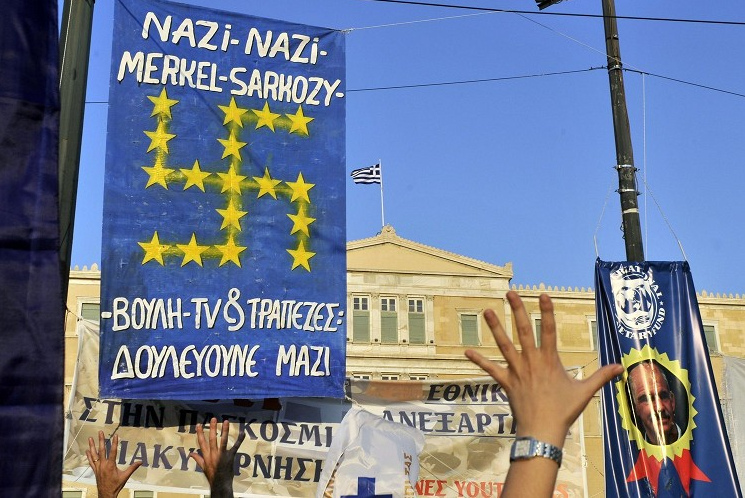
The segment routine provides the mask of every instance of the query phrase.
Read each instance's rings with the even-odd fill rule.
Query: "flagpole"
[[[380,184],[381,206],[381,217],[382,225],[381,229],[385,227],[384,208],[384,206],[383,185],[382,164],[382,159],[379,159],[378,166],[379,164],[380,178]]]

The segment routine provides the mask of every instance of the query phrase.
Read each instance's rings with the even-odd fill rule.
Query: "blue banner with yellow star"
[[[602,389],[604,430],[606,497],[629,497],[742,496],[725,428],[690,269],[687,262],[605,262],[598,260],[596,264],[596,306],[601,364],[620,363],[625,369],[623,375]]]
[[[342,396],[345,373],[345,94],[345,52],[343,32],[154,0],[116,0],[110,89],[104,205],[101,317],[100,392],[102,397],[177,399],[249,398],[295,396]]]

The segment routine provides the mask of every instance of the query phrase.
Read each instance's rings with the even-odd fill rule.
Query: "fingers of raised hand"
[[[189,457],[193,459],[200,468],[204,469],[205,465],[205,461],[203,457],[199,453],[195,452],[189,453]]]
[[[197,441],[199,446],[203,453],[209,449],[206,441],[204,435],[204,428],[202,424],[197,424],[196,428],[197,436]]]
[[[95,444],[94,439],[90,436],[88,440],[89,444],[89,448],[90,449],[86,450],[86,454],[90,454],[90,458],[95,461],[99,460],[98,459],[98,451]]]
[[[96,465],[98,462],[98,460],[94,452],[93,452],[89,449],[90,450],[86,450],[86,454],[89,464],[94,470],[95,472]],[[91,440],[92,442],[92,437]]]
[[[240,431],[236,440],[230,451],[234,453],[237,452],[238,449],[241,445],[244,440],[246,435],[245,431]]]
[[[119,438],[117,434],[115,434],[112,439],[111,446],[108,457],[111,461],[115,463],[118,450],[119,440]],[[105,446],[103,450],[105,453]]]
[[[210,449],[217,449],[217,420],[214,416],[210,421],[209,436],[209,445]]]
[[[522,301],[516,292],[509,291],[506,296],[513,313],[520,343],[524,352],[531,352],[536,349],[532,326],[526,310]]]
[[[539,298],[539,305],[541,313],[541,328],[540,332],[541,336],[540,347],[542,350],[551,352],[556,351],[556,325],[553,304],[549,296],[545,294],[541,294]]]
[[[472,362],[480,367],[500,384],[505,385],[508,381],[508,373],[506,369],[492,362],[479,353],[473,350],[467,350],[465,354]]]
[[[618,364],[612,364],[601,367],[590,376],[583,381],[586,386],[589,398],[591,397],[608,382],[612,380],[614,377],[623,373],[623,367]]]
[[[123,476],[123,482],[126,482],[129,478],[136,470],[138,468],[142,465],[143,462],[139,461],[131,465],[124,471]]]
[[[496,314],[493,310],[488,309],[484,311],[484,317],[491,331],[496,343],[503,355],[510,363],[516,359],[517,352],[508,336],[507,335]]]
[[[97,458],[100,460],[105,459],[106,455],[105,437],[103,431],[99,429],[98,434],[98,440]]]
[[[225,419],[222,423],[221,439],[220,448],[222,451],[226,451],[227,447],[229,432],[229,421]]]

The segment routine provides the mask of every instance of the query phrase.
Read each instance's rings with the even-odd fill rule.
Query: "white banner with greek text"
[[[89,437],[97,438],[97,432],[102,429],[108,438],[118,433],[120,440],[117,457],[120,468],[138,461],[143,463],[128,482],[128,488],[191,494],[208,494],[207,481],[188,454],[196,449],[196,424],[208,422],[212,416],[231,421],[231,442],[237,431],[246,431],[246,437],[236,458],[234,488],[236,495],[314,497],[330,446],[344,416],[354,403],[383,419],[415,428],[424,434],[425,446],[419,457],[419,477],[414,491],[420,496],[483,498],[500,496],[509,463],[509,449],[515,435],[515,426],[506,396],[500,385],[488,377],[474,379],[413,381],[352,381],[347,387],[349,401],[327,398],[291,398],[248,400],[222,400],[191,402],[148,400],[99,399],[97,382],[98,360],[98,325],[81,319],[77,328],[80,342],[76,374],[68,415],[63,476],[67,487],[80,483],[95,484],[85,456]],[[585,470],[582,464],[582,435],[579,424],[574,424],[566,441],[564,459],[559,473],[555,497],[585,497]]]

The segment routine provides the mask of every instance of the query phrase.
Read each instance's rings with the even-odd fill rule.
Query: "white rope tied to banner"
[[[595,231],[593,235],[594,245],[595,247],[596,257],[599,258],[599,253],[597,241],[597,235],[601,225],[605,210],[607,206],[610,195],[613,189],[613,184],[612,182],[608,189],[601,211]]]
[[[642,72],[642,104],[643,126],[643,154],[642,183],[644,187],[644,193],[649,195],[655,204],[662,218],[676,242],[680,250],[684,260],[688,261],[681,241],[674,230],[671,224],[654,195],[647,181],[647,162],[646,158],[647,140],[646,113],[646,94],[645,73]],[[593,237],[595,247],[596,257],[600,258],[598,248],[597,237],[612,188],[612,184],[605,199],[597,225]],[[644,244],[648,249],[649,243],[647,229],[648,225],[647,218],[647,202],[645,196],[644,207],[644,222],[645,226]]]

